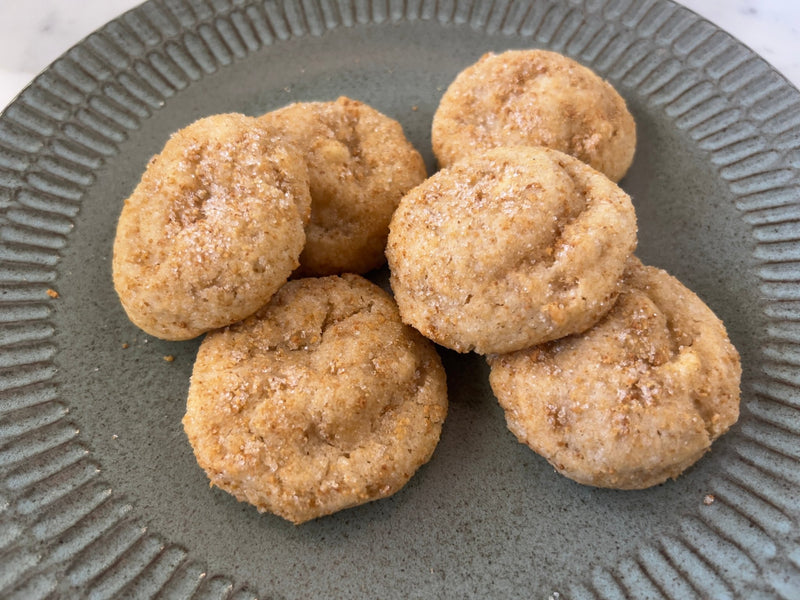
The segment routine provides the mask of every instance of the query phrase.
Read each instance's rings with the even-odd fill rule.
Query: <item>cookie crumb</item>
[[[59,293],[56,290],[52,289],[47,289],[46,294],[51,298],[55,299],[59,297]]]
[[[713,504],[715,501],[715,496],[712,494],[706,494],[703,499],[703,503],[707,506]]]
[[[163,357],[163,360],[167,362],[173,362],[174,360],[174,356],[172,355],[167,355]]]
[[[126,342],[125,342],[121,344],[122,349],[126,349],[129,348],[129,344]]]
[[[411,110],[415,112],[418,111],[418,107],[417,105],[413,105],[411,108]]]

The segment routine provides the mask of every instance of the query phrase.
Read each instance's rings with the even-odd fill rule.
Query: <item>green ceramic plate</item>
[[[800,587],[800,284],[800,94],[762,60],[713,25],[667,0],[266,0],[152,0],[110,23],[65,54],[32,83],[0,118],[0,596],[10,598],[312,598],[797,598]],[[197,343],[165,343],[142,334],[127,321],[111,286],[110,251],[120,206],[169,133],[204,115],[233,110],[255,115],[293,101],[354,96],[400,121],[433,170],[429,128],[439,98],[456,73],[487,51],[540,46],[568,54],[608,78],[626,98],[638,124],[639,144],[634,165],[622,185],[634,198],[640,224],[640,258],[667,269],[698,293],[726,323],[744,362],[742,419],[699,463],[677,480],[645,491],[623,492],[583,487],[564,478],[510,435],[487,383],[487,368],[480,357],[443,352],[451,396],[450,414],[434,457],[396,496],[296,527],[211,489],[193,457],[180,423]]]

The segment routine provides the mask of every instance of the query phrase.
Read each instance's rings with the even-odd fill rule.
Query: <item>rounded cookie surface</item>
[[[697,461],[717,438],[738,420],[741,370],[738,353],[729,340],[723,324],[697,296],[664,271],[643,265],[636,259],[631,259],[621,294],[613,310],[589,331],[508,355],[490,357],[490,383],[506,414],[508,427],[521,441],[546,458],[561,473],[582,484],[621,489],[643,489],[675,477]]]
[[[556,149],[576,157],[616,181],[621,179],[632,163],[636,142],[635,123],[623,99],[614,88],[590,70],[571,59],[555,52],[540,50],[514,50],[498,54],[489,53],[460,73],[447,89],[434,116],[432,127],[433,149],[441,167],[447,167],[467,155],[497,146],[540,145]]]
[[[435,342],[461,352],[506,353],[587,329],[612,307],[626,260],[636,247],[636,216],[630,199],[615,183],[573,157],[546,148],[518,147],[493,149],[470,157],[434,175],[404,197],[392,220],[387,248],[392,287],[403,319]]]
[[[393,301],[384,291],[356,274],[313,279],[299,279],[288,282],[265,308],[242,322],[207,335],[201,345],[191,380],[184,426],[198,462],[213,484],[258,508],[298,523],[396,493],[433,454],[448,407],[444,370],[434,347],[414,330],[402,324]]]
[[[172,135],[161,153],[152,158],[137,187],[124,204],[117,226],[112,263],[115,289],[131,321],[153,336],[173,340],[190,339],[204,332],[242,319],[264,305],[295,269],[305,240],[304,228],[310,209],[307,170],[298,152],[280,142],[277,131],[251,117],[237,114],[223,114],[201,119]]]
[[[312,202],[311,219],[306,229],[307,241],[300,259],[301,265],[297,275],[318,276],[347,272],[364,273],[380,266],[386,261],[384,253],[390,218],[403,194],[426,178],[425,165],[420,155],[406,138],[399,123],[362,102],[342,97],[335,101],[296,103],[266,114],[260,118],[277,128],[302,151],[308,167]]]

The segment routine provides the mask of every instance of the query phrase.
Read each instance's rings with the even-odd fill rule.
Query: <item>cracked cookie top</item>
[[[636,258],[631,258],[615,308],[587,332],[507,355],[489,357],[491,386],[505,411],[508,426],[518,439],[546,458],[561,473],[583,484],[622,489],[642,489],[675,477],[699,459],[714,441],[738,420],[741,370],[738,354],[728,338],[724,325],[693,292],[662,270],[642,265]]]
[[[443,367],[432,345],[411,328],[402,324],[393,301],[382,289],[355,274],[314,279],[289,281],[262,310],[239,324],[207,335],[200,348],[191,381],[184,427],[198,462],[214,484],[258,508],[298,523],[396,493],[433,454],[447,410],[446,382]]]
[[[497,353],[509,352],[587,329],[612,307],[626,260],[636,247],[636,216],[629,196],[605,176],[576,159],[557,151],[539,147],[496,148],[470,157],[432,176],[405,196],[392,219],[387,249],[392,287],[403,319],[435,342],[460,352]]]
[[[173,134],[160,154],[152,158],[137,187],[124,204],[117,226],[113,258],[114,286],[131,321],[151,335],[172,340],[190,339],[210,329],[227,325],[248,316],[264,305],[296,268],[305,241],[304,226],[309,217],[310,200],[306,168],[298,152],[278,138],[278,132],[253,118],[237,114],[222,114],[202,119]]]

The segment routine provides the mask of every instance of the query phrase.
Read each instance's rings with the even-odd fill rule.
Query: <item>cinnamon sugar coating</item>
[[[399,123],[364,103],[344,97],[331,102],[300,102],[265,114],[260,119],[275,127],[301,150],[308,167],[312,202],[311,219],[306,229],[307,242],[300,259],[301,265],[297,274],[304,276],[320,276],[346,272],[365,273],[386,263],[384,253],[390,218],[404,193],[425,179],[426,171],[422,157],[406,138]]]
[[[311,208],[306,167],[297,151],[279,139],[279,132],[254,118],[236,114],[222,114],[201,119],[172,135],[161,153],[152,158],[132,195],[126,200],[119,219],[114,245],[113,274],[115,288],[130,320],[146,332],[161,338],[178,340],[194,338],[204,332],[240,320],[264,305],[295,269],[305,241],[304,228]]]
[[[587,332],[507,355],[489,357],[491,386],[505,411],[508,427],[519,439],[548,460],[558,471],[581,484],[622,489],[643,489],[675,477],[697,461],[738,419],[741,370],[739,356],[729,339],[723,324],[693,292],[662,270],[644,266],[633,257],[624,277],[623,287],[614,309]]]
[[[547,148],[514,147],[493,149],[470,157],[436,174],[404,196],[392,220],[387,248],[392,287],[403,319],[435,342],[461,352],[506,353],[587,329],[612,307],[625,263],[636,246],[636,217],[630,198],[611,180],[574,158]]]
[[[493,147],[519,145],[539,145],[556,149],[576,157],[618,182],[623,177],[633,160],[636,142],[635,123],[623,99],[612,86],[587,68],[561,54],[543,50],[514,50],[498,54],[489,53],[460,73],[445,92],[433,119],[432,132],[433,149],[441,167],[445,167],[470,154]]]
[[[390,295],[358,275],[347,275],[289,281],[262,310],[237,325],[208,334],[201,345],[191,380],[184,427],[197,459],[213,484],[258,508],[297,523],[390,495],[401,489],[420,466],[429,460],[438,442],[447,407],[446,382],[442,364],[431,343],[402,323]]]

